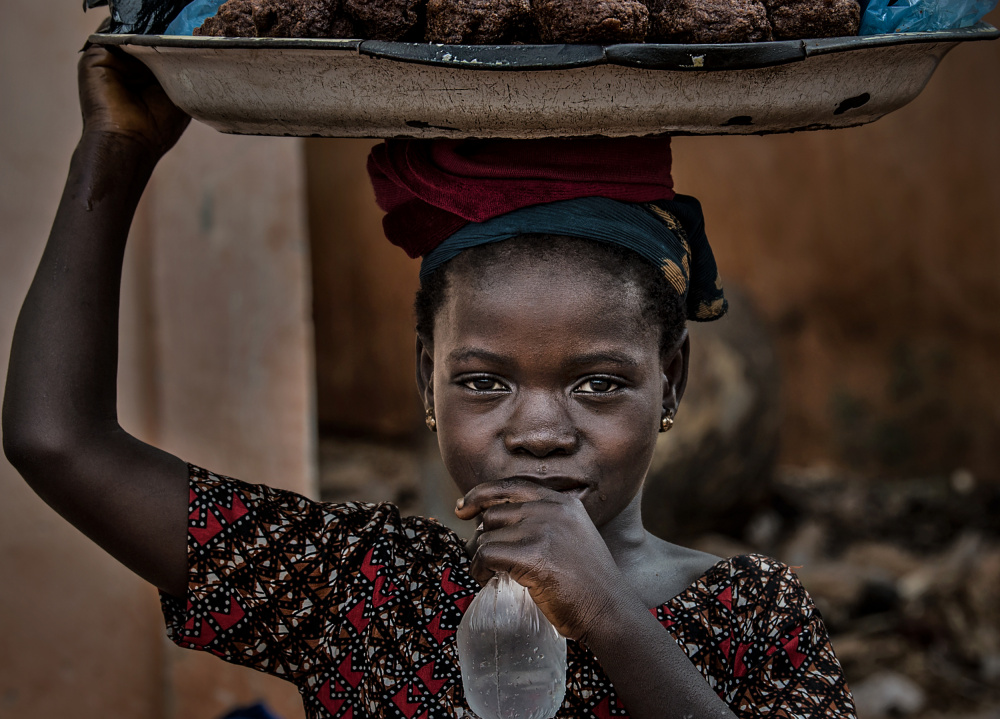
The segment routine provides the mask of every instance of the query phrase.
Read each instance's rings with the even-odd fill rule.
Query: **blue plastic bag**
[[[110,25],[107,31],[114,33],[162,34],[170,23],[190,0],[84,0],[84,9],[110,6]]]
[[[871,0],[861,17],[860,35],[886,34],[897,32],[911,32],[955,29],[974,25],[997,5],[997,0]]]
[[[215,16],[219,8],[225,0],[194,0],[184,8],[165,30],[164,34],[186,36],[193,35],[193,31],[202,25],[207,18]]]

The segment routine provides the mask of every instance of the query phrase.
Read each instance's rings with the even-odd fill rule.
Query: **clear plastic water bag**
[[[513,581],[507,573],[500,572],[492,578],[471,603],[458,628],[456,638],[463,683],[469,708],[481,719],[551,719],[562,705],[566,684],[566,641],[533,602],[527,589]]]

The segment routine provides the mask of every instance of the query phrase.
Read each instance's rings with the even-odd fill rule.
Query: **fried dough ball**
[[[351,37],[355,35],[353,23],[342,13],[341,0],[228,0],[220,7],[216,17],[207,19],[201,27],[195,30],[195,34],[205,36],[310,38],[332,38]]]
[[[321,38],[351,37],[353,33],[352,24],[342,14],[341,0],[297,0],[293,3],[286,0],[253,0],[254,7],[253,18],[258,37]]]
[[[418,41],[423,38],[423,14],[427,0],[344,0],[345,14],[353,21],[362,38],[388,41],[409,40]]]
[[[739,43],[772,40],[772,30],[764,5],[758,0],[648,0],[651,23],[648,41],[670,43]]]
[[[505,44],[528,41],[533,31],[528,0],[427,0],[427,28],[425,38],[427,42],[451,44]]]
[[[236,37],[256,37],[256,31],[252,16],[253,10],[251,0],[227,0],[220,7],[216,15],[205,20],[202,25],[194,30],[193,34],[197,36]]]
[[[763,0],[771,22],[775,39],[804,39],[849,36],[858,34],[860,22],[860,6],[858,0]]]
[[[572,43],[605,44],[644,42],[649,28],[649,12],[645,4],[639,0],[532,0],[532,14],[541,39],[544,43]]]

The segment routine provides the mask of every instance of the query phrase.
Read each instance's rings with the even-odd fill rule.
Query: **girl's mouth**
[[[517,475],[509,479],[528,481],[548,489],[580,498],[589,489],[590,485],[586,481],[571,477],[544,475],[540,476],[536,475]]]

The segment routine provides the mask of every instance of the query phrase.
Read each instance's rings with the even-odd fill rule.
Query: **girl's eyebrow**
[[[477,359],[489,363],[505,365],[513,363],[511,359],[502,355],[491,352],[487,350],[476,348],[459,348],[449,354],[449,360],[453,362],[460,362]]]
[[[588,353],[574,356],[567,363],[573,366],[585,366],[601,364],[613,364],[628,368],[637,368],[641,363],[634,357],[627,354],[615,351],[603,351],[601,352]]]
[[[572,367],[588,366],[604,364],[611,364],[627,368],[637,368],[641,363],[634,357],[625,353],[610,350],[576,355],[569,358],[566,364]],[[490,351],[478,348],[459,348],[449,354],[449,361],[458,363],[470,360],[478,360],[497,365],[506,365],[515,364],[513,359]]]

